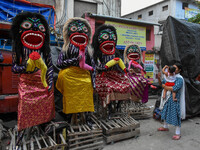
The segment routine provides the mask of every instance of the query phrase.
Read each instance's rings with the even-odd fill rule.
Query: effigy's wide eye
[[[22,28],[27,29],[31,28],[32,24],[30,21],[24,21],[21,25]]]
[[[109,36],[107,33],[103,33],[105,34],[102,34],[101,38],[105,40],[106,40],[110,37]]]
[[[43,32],[47,31],[46,30],[44,26],[45,25],[40,24],[39,26],[39,30]]]
[[[78,28],[76,26],[72,26],[71,28],[70,26],[70,30],[73,32],[77,30]]]

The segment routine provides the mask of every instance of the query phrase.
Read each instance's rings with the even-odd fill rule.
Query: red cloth
[[[44,123],[49,121],[55,117],[55,113],[54,98],[53,89],[49,92],[47,92],[47,90],[43,85],[41,81],[40,75],[41,71],[40,70],[36,72],[31,74],[21,74],[20,77],[18,92],[19,93],[18,114],[18,130],[20,130],[37,125]]]
[[[166,82],[165,85],[168,86],[174,86],[176,84],[172,82]]]
[[[106,102],[106,96],[112,93],[123,94],[130,94],[130,90],[131,90],[130,84],[128,80],[124,75],[123,73],[116,71],[106,71],[108,72],[104,72],[104,75],[98,74],[96,76],[96,91],[98,94],[101,100],[105,102],[105,103],[105,104],[109,104],[110,101]],[[116,101],[117,100],[121,100],[119,96],[118,99],[116,97]]]

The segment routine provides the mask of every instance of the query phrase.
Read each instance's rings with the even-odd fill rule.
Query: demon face
[[[105,29],[101,31],[98,37],[98,41],[100,45],[100,47],[99,47],[102,52],[103,53],[109,55],[113,55],[115,52],[115,48],[117,40],[117,38],[115,34],[112,30],[108,28],[109,29]]]
[[[140,59],[140,48],[136,45],[131,45],[127,50],[127,56],[129,60],[134,60],[135,61]]]
[[[37,17],[31,17],[33,18],[28,17],[27,19],[22,22],[19,29],[19,33],[21,33],[21,41],[24,46],[30,49],[39,49],[43,46],[45,39],[45,34],[46,30],[45,27]]]
[[[70,42],[75,45],[78,46],[82,46],[82,45],[86,46],[88,43],[88,38],[90,35],[88,28],[86,25],[86,24],[79,20],[74,20],[76,21],[71,22],[68,27],[68,35],[70,39]]]

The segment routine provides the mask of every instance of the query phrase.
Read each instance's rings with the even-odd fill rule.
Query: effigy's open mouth
[[[108,55],[113,55],[115,52],[115,42],[113,41],[103,41],[105,42],[101,43],[100,48],[100,50],[104,53]]]
[[[23,34],[21,36],[21,41],[24,46],[30,49],[39,49],[43,46],[44,42],[44,40],[45,38],[43,33],[39,31],[35,31],[30,30],[23,32]]]
[[[127,57],[128,57],[128,59],[132,60],[136,60],[140,59],[140,57],[138,53],[129,53]]]
[[[86,34],[82,33],[74,33],[70,36],[70,40],[72,44],[77,45],[75,46],[87,45],[88,41],[88,36]]]

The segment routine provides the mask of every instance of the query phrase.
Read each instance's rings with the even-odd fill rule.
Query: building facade
[[[160,23],[161,25],[160,27],[155,26],[154,32],[155,36],[155,48],[159,49],[160,48],[162,32],[162,25],[167,18],[169,16],[171,16],[180,19],[184,19],[186,20],[191,17],[195,15],[199,12],[200,12],[196,3],[195,4],[195,0],[164,0],[162,1],[157,3],[149,6],[145,8],[139,10],[126,15],[122,16],[124,18],[135,19],[153,22],[156,23]]]
[[[120,17],[121,15],[121,0],[26,0],[34,3],[38,3],[43,4],[50,5],[54,6],[56,14],[56,20],[57,24],[56,25],[58,28],[64,24],[69,18],[78,17],[80,17],[86,12],[101,15],[111,16],[116,17]]]

